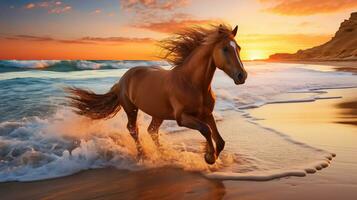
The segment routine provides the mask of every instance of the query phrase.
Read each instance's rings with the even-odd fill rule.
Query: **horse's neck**
[[[190,56],[183,66],[181,66],[181,71],[184,75],[185,77],[189,78],[192,83],[195,86],[202,89],[204,91],[209,91],[211,84],[216,68],[213,61],[212,56],[212,52],[211,48],[208,48],[204,46],[201,46]]]

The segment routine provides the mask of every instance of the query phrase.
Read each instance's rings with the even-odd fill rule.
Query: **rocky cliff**
[[[349,19],[341,23],[339,29],[331,40],[319,46],[304,50],[300,50],[294,54],[282,53],[271,55],[268,60],[357,60],[357,12],[354,12]]]

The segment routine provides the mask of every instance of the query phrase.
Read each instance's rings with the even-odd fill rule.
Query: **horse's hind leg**
[[[135,141],[137,148],[138,152],[138,156],[140,156],[143,154],[143,150],[139,140],[139,131],[137,125],[137,119],[138,109],[136,106],[129,102],[123,103],[123,107],[125,112],[126,112],[128,120],[127,127],[128,131]]]
[[[159,137],[159,133],[158,135],[159,128],[161,125],[163,121],[162,119],[155,118],[153,117],[151,122],[147,130],[149,134],[150,134],[152,138],[155,143],[155,144],[158,148],[160,146]]]

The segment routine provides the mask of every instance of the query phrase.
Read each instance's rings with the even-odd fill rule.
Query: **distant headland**
[[[357,12],[353,12],[348,20],[344,20],[341,24],[338,30],[332,38],[327,42],[321,45],[304,50],[300,50],[293,54],[287,53],[277,53],[270,56],[268,60],[271,61],[357,61]]]

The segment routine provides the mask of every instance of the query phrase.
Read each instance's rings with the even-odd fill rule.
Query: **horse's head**
[[[222,39],[216,43],[213,49],[213,59],[216,66],[217,67],[222,70],[230,77],[234,80],[235,84],[244,84],[247,77],[247,73],[241,61],[240,56],[240,52],[241,48],[237,43],[234,38],[237,33],[238,26],[236,26],[231,33],[228,33],[228,37],[221,37]],[[223,34],[227,35],[224,29],[218,28],[218,34]]]

